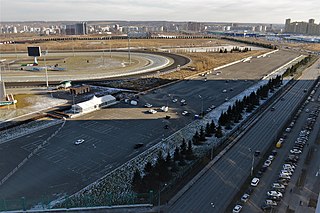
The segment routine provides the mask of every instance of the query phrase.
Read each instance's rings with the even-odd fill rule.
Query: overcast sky
[[[116,20],[139,21],[149,20],[170,21],[183,21],[236,22],[284,23],[285,19],[289,17],[295,20],[302,21],[306,21],[310,18],[316,19],[316,23],[320,22],[320,0],[156,0],[59,0],[1,0],[0,6],[1,10],[0,21],[78,21],[107,20]]]

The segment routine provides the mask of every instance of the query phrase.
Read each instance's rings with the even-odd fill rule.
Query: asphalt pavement
[[[212,105],[219,106],[224,102],[226,97],[231,98],[255,83],[264,76],[297,56],[293,53],[280,51],[268,58],[253,59],[251,63],[240,63],[221,70],[220,76],[215,73],[207,75],[207,81],[202,77],[187,80],[156,90],[156,93],[149,93],[140,97],[139,106],[133,106],[121,103],[111,108],[104,109],[73,119],[68,120],[64,128],[43,147],[39,153],[24,166],[2,186],[0,186],[0,198],[16,198],[25,197],[35,199],[43,195],[47,195],[54,198],[59,197],[63,194],[71,194],[81,189],[158,142],[163,138],[182,128],[193,120],[193,115]],[[0,175],[1,179],[12,169],[40,143],[51,135],[59,126],[55,126],[0,145],[1,162],[0,167]],[[142,106],[147,102],[151,103],[156,109],[168,103],[169,107],[169,113],[159,112],[153,115],[144,112],[148,110]],[[181,107],[179,103],[173,103],[171,98],[185,99],[187,104]],[[142,142],[146,145],[138,150],[133,149],[134,144]],[[84,143],[75,147],[74,142],[79,139],[85,139]],[[183,109],[191,112],[192,116],[181,116]],[[290,104],[296,102],[299,97],[300,93],[288,103]],[[168,120],[163,118],[168,114],[172,117]],[[169,129],[163,129],[165,124],[169,124]],[[250,164],[250,159],[246,159],[246,164]],[[246,155],[245,149],[241,155]],[[270,126],[276,124],[268,122]],[[256,135],[262,135],[259,131]],[[221,92],[226,89],[226,93]]]
[[[298,107],[305,96],[304,89],[310,89],[316,77],[318,76],[317,64],[305,71],[302,76],[291,89],[282,96],[284,99],[283,101],[279,100],[270,106],[256,124],[248,130],[246,134],[214,165],[175,202],[171,203],[167,206],[168,212],[224,212],[233,197],[238,191],[250,174],[252,161],[252,154],[249,150],[259,150],[263,153],[267,150],[270,145],[275,141],[276,137]],[[258,161],[254,161],[256,166]],[[275,110],[271,111],[272,106]]]

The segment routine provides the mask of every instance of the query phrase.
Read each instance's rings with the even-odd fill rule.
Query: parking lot
[[[60,132],[54,137],[49,142],[39,153],[23,167],[0,188],[1,192],[0,198],[32,197],[37,198],[44,194],[57,196],[62,193],[72,194],[111,171],[149,147],[157,143],[163,138],[170,135],[192,121],[195,115],[213,105],[218,106],[225,102],[226,98],[230,99],[252,85],[265,75],[299,55],[289,52],[275,53],[269,58],[254,59],[251,63],[241,63],[221,70],[221,74],[212,73],[206,76],[207,80],[200,76],[194,79],[187,80],[168,86],[140,96],[138,105],[131,105],[122,102],[111,108],[104,109],[76,118],[68,120]],[[0,146],[1,153],[8,153],[7,150],[14,150],[20,156],[26,156],[41,141],[50,136],[56,126],[31,134],[25,138],[22,145],[21,138]],[[23,158],[17,158],[7,154],[3,154],[7,162],[13,165],[19,164]],[[147,103],[153,104],[152,108],[160,112],[154,114],[146,113],[150,108],[143,107]],[[159,110],[160,106],[169,105],[169,111],[166,113]],[[143,147],[134,150],[134,146],[138,143],[144,143]],[[80,139],[84,139],[83,143],[79,145],[73,144]],[[182,115],[183,110],[190,112],[189,116]],[[186,105],[181,106],[181,99],[186,100]],[[175,98],[179,99],[175,104],[171,101]],[[165,115],[170,115],[170,119],[165,119]],[[31,191],[36,186],[36,192]],[[228,92],[223,92],[224,88]],[[165,125],[169,126],[165,129]]]
[[[311,198],[315,199],[319,193],[319,186],[316,184],[320,182],[316,175],[317,165],[319,165],[319,158],[315,157],[316,161],[311,160],[310,166],[305,164],[311,148],[318,150],[319,146],[317,140],[320,128],[320,117],[318,116],[320,111],[320,101],[317,101],[317,98],[320,94],[319,88],[312,98],[309,98],[310,101],[306,101],[300,109],[297,115],[292,119],[282,135],[277,141],[282,140],[282,145],[277,148],[274,146],[274,153],[270,152],[266,160],[265,158],[263,164],[259,171],[254,174],[254,177],[259,179],[259,183],[255,184],[251,183],[246,192],[249,195],[247,199],[240,199],[239,204],[243,207],[241,212],[251,212],[268,211],[285,212],[289,209],[300,212],[314,212],[314,207],[308,207]],[[309,185],[300,184],[301,178],[305,174],[309,175]]]

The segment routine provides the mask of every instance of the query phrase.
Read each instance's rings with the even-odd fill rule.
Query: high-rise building
[[[197,22],[188,22],[187,25],[187,29],[188,31],[199,32],[201,31],[201,23]]]
[[[310,35],[320,35],[320,24],[315,24],[315,20],[310,18],[308,22],[291,22],[291,19],[286,19],[285,26],[285,33],[299,34]]]
[[[85,22],[80,22],[82,23],[78,23],[71,25],[66,25],[66,34],[69,35],[84,35],[88,34],[87,25],[87,23]]]

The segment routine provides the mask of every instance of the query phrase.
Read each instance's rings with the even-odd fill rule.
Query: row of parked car
[[[320,111],[320,107],[316,107],[309,115],[307,120],[304,126],[300,132],[299,135],[295,141],[293,146],[289,152],[290,152],[284,163],[278,176],[276,181],[271,185],[271,190],[267,192],[267,197],[264,204],[261,208],[264,210],[268,210],[278,205],[282,198],[287,186],[288,185],[295,170],[298,162],[302,153],[304,148],[308,142],[310,130],[312,130],[317,117]],[[291,129],[293,126],[291,122]]]
[[[242,208],[244,203],[246,203],[249,199],[250,195],[253,193],[253,189],[258,186],[258,185],[263,174],[272,163],[272,162],[275,158],[277,154],[277,150],[272,150],[268,157],[265,161],[264,163],[253,179],[251,181],[250,185],[252,186],[248,188],[248,189],[242,196],[240,200],[241,200],[241,203],[238,203],[233,209],[233,213],[238,213],[240,212]],[[260,155],[260,151],[256,150],[258,151],[255,151],[254,156],[257,157]],[[271,192],[269,192],[273,194],[275,193]]]

